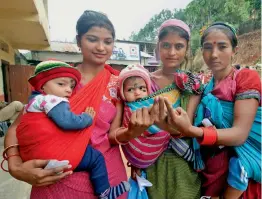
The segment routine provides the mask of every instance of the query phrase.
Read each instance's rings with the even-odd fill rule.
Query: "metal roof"
[[[51,51],[56,52],[60,52],[77,53],[81,53],[81,50],[80,52],[79,48],[76,43],[64,42],[62,42],[52,41],[50,47]],[[151,58],[154,57],[149,54],[141,51],[140,52],[141,57],[147,58]]]
[[[50,47],[52,51],[58,52],[62,52],[77,53],[81,53],[81,51],[80,51],[78,46],[76,45],[78,44],[66,42],[51,42],[51,43]]]

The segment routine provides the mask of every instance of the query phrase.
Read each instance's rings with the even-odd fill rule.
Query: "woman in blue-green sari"
[[[169,120],[168,124],[174,127],[185,136],[190,137],[195,137],[194,142],[195,156],[196,154],[195,169],[202,170],[203,178],[203,193],[213,198],[237,199],[241,197],[248,199],[254,199],[261,198],[261,94],[261,81],[257,72],[249,69],[235,70],[232,66],[232,58],[237,50],[237,39],[235,30],[231,25],[219,22],[211,25],[204,33],[201,39],[203,57],[207,65],[212,71],[213,77],[204,90],[200,104],[197,109],[194,126],[191,125],[190,116],[181,108],[173,109],[170,103],[165,99],[160,99],[160,103],[165,103],[168,109]]]

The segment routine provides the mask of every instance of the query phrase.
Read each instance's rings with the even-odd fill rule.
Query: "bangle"
[[[5,166],[3,166],[5,161],[9,161],[7,160],[11,157],[17,156],[21,156],[18,154],[13,154],[11,155],[6,157],[2,160],[1,165],[1,169],[6,172],[10,172],[8,170],[3,167]]]
[[[15,145],[11,145],[5,148],[2,155],[4,159],[7,158],[7,151],[12,148],[17,147],[19,147],[19,144],[13,144]]]
[[[202,139],[198,139],[199,144],[202,145],[214,145],[216,143],[217,139],[217,132],[215,127],[214,126],[210,126],[208,127],[200,127],[203,131],[203,139],[201,140]]]
[[[116,129],[114,133],[114,137],[117,144],[122,145],[126,145],[128,142],[129,141],[125,142],[121,142],[117,140],[117,132],[122,129],[127,129],[125,127],[121,127],[117,129]]]

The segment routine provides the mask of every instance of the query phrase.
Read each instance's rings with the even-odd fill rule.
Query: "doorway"
[[[4,100],[6,102],[10,102],[11,98],[10,100],[10,90],[7,88],[11,88],[9,86],[10,84],[8,76],[8,70],[9,62],[2,60],[1,61],[1,68],[3,80],[3,84]]]

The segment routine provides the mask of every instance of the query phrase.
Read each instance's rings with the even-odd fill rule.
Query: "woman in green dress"
[[[199,199],[200,197],[201,182],[198,173],[193,170],[192,163],[188,162],[180,156],[170,149],[167,149],[158,159],[155,163],[146,169],[147,179],[154,185],[148,189],[148,195],[150,199]],[[162,67],[158,70],[152,73],[152,89],[154,92],[164,88],[174,82],[174,76],[178,71],[186,60],[186,54],[189,47],[190,30],[188,26],[182,21],[175,19],[165,21],[159,28],[157,52],[158,52]],[[187,100],[184,99],[186,98],[181,92],[181,106],[187,108],[187,112],[193,122],[194,113],[201,97],[192,95],[194,96],[189,98],[189,103],[185,104]],[[183,138],[190,146],[192,140],[189,138]]]

